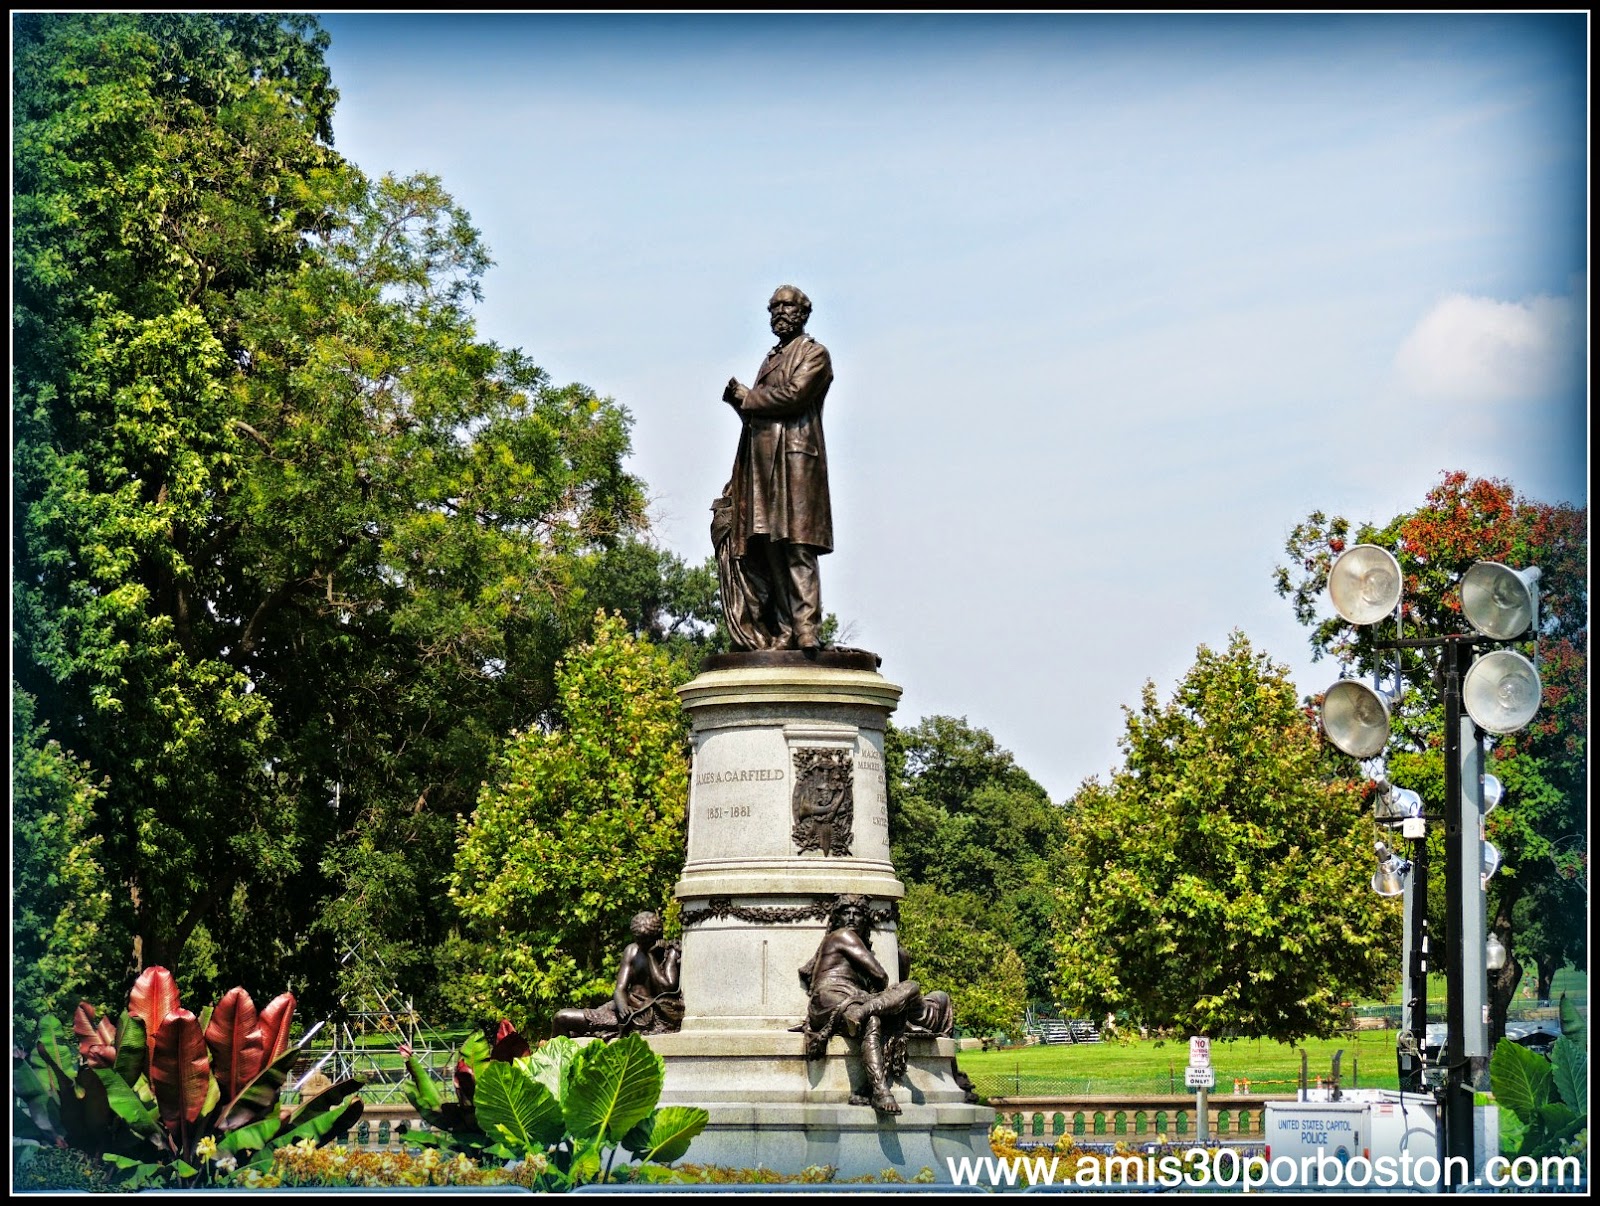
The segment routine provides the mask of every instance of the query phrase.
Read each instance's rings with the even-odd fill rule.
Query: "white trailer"
[[[1265,1133],[1266,1155],[1269,1162],[1285,1156],[1307,1170],[1306,1184],[1320,1183],[1316,1168],[1328,1169],[1330,1161],[1338,1166],[1339,1172],[1328,1174],[1336,1183],[1344,1181],[1343,1168],[1354,1158],[1370,1159],[1371,1155],[1371,1119],[1369,1102],[1268,1101],[1265,1107]]]

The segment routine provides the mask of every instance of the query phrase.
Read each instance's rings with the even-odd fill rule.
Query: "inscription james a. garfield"
[[[853,837],[854,804],[852,755],[849,749],[800,747],[794,750],[795,780],[792,801],[794,823],[791,835],[798,852],[818,851],[826,856],[850,856]]]
[[[786,772],[779,768],[746,768],[715,771],[708,771],[697,774],[694,781],[696,786],[704,786],[722,784],[739,784],[780,781],[786,778]]]

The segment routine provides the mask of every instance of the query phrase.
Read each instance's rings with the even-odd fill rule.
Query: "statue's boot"
[[[866,1072],[871,1105],[881,1113],[896,1114],[901,1113],[901,1107],[890,1091],[885,1070],[885,1058],[883,1050],[882,1021],[879,1016],[872,1016],[863,1025],[860,1041],[861,1058]]]

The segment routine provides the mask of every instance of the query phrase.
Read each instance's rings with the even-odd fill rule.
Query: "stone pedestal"
[[[955,1044],[949,1039],[911,1039],[907,1075],[894,1089],[904,1112],[893,1116],[848,1103],[853,1088],[866,1083],[854,1043],[834,1037],[826,1059],[806,1062],[799,1032],[809,999],[798,974],[825,935],[829,906],[841,892],[866,895],[878,919],[871,946],[893,980],[898,964],[894,919],[903,890],[890,861],[883,753],[884,726],[901,690],[877,674],[875,655],[828,650],[814,661],[795,653],[724,655],[680,691],[694,734],[686,866],[676,890],[683,918],[682,987],[686,1013],[681,1032],[649,1039],[668,1064],[662,1103],[700,1105],[711,1113],[711,1123],[690,1149],[690,1161],[797,1172],[809,1165],[832,1164],[848,1177],[894,1169],[909,1178],[926,1165],[944,1181],[946,1156],[986,1155],[993,1110],[968,1104],[953,1078]]]

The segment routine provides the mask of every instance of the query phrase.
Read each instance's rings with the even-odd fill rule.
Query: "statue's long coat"
[[[823,403],[833,377],[829,355],[824,346],[804,334],[769,352],[739,409],[744,421],[731,482],[733,549],[745,553],[751,536],[764,535],[773,541],[789,541],[814,546],[821,552],[832,551],[833,539],[826,453],[821,420]]]

